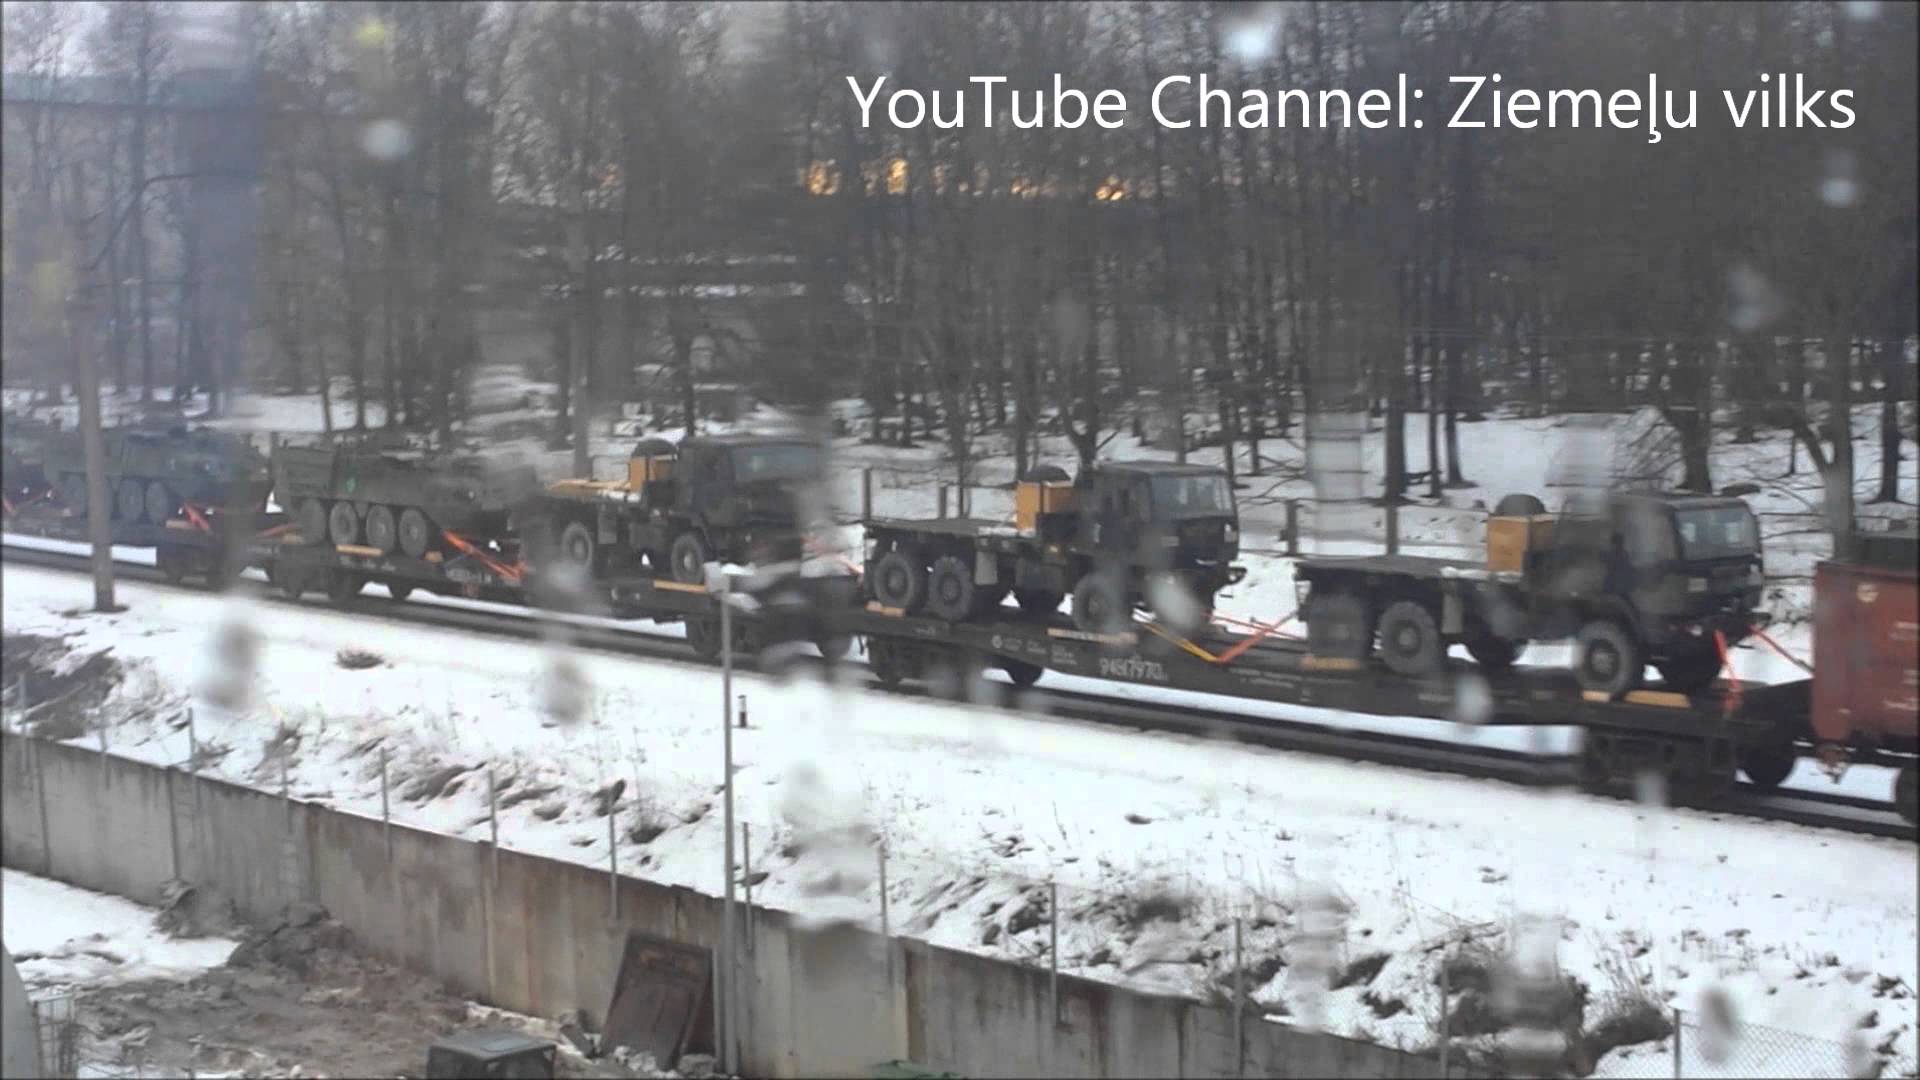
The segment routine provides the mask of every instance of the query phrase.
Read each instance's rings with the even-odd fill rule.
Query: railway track
[[[1227,739],[1265,747],[1542,788],[1571,787],[1576,783],[1576,759],[1566,755],[1460,745],[1456,742],[1392,733],[1347,729],[1300,719],[1252,718],[1208,706],[1141,703],[1106,695],[1042,686],[1019,690],[994,682],[988,692],[1017,699],[1049,716],[1147,731]],[[611,654],[705,668],[719,665],[694,655],[681,639],[537,613],[388,599],[376,593],[355,598],[344,609],[390,621],[532,641],[549,640],[558,630],[572,646]],[[1917,829],[1902,820],[1890,804],[1836,792],[1760,789],[1743,781],[1704,812],[1840,830],[1851,833],[1913,840]],[[0,546],[0,563],[82,574],[91,572],[87,556],[7,544]],[[161,587],[204,593],[200,587],[170,583],[156,567],[116,559],[119,577]],[[289,599],[253,571],[236,583],[272,605],[305,606],[313,601]],[[910,699],[927,699],[937,696],[916,687],[885,688],[871,682],[864,688]],[[817,657],[790,657],[791,663],[819,666]]]

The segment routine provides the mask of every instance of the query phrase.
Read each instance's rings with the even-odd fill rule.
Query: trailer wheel
[[[342,500],[333,503],[328,512],[328,539],[337,546],[354,544],[359,539],[360,529],[359,516],[350,501]]]
[[[1902,817],[1909,823],[1920,823],[1920,773],[1915,763],[1909,762],[1900,772],[1895,781],[1893,797],[1896,808]]]
[[[173,494],[163,482],[157,480],[149,482],[145,489],[143,501],[148,520],[156,524],[163,524],[173,517],[180,504]]]
[[[1002,659],[1002,668],[1015,686],[1023,688],[1034,686],[1045,670],[1038,665],[1011,659]]]
[[[1655,665],[1668,689],[1690,696],[1708,688],[1719,678],[1723,665],[1716,648],[1704,647],[1679,653],[1656,662]]]
[[[871,597],[882,605],[911,612],[919,608],[927,598],[927,571],[917,559],[900,549],[894,549],[881,556],[872,566],[866,577]]]
[[[1023,614],[1045,616],[1056,612],[1063,598],[1061,594],[1045,589],[1027,589],[1017,588],[1012,591],[1016,601]]]
[[[333,569],[325,573],[325,590],[330,601],[337,605],[345,606],[361,593],[366,580],[359,575],[349,571]]]
[[[1402,600],[1389,605],[1382,614],[1378,626],[1379,650],[1382,659],[1389,669],[1403,676],[1414,677],[1429,675],[1439,670],[1444,662],[1445,650],[1436,620],[1427,606],[1416,601]]]
[[[1472,636],[1465,641],[1466,648],[1478,666],[1489,672],[1500,672],[1510,670],[1526,646],[1526,642],[1499,637],[1489,633]]]
[[[560,532],[557,542],[557,554],[566,564],[589,569],[593,566],[597,552],[597,544],[592,529],[583,522],[574,521],[567,524]]]
[[[1124,627],[1130,615],[1124,586],[1117,577],[1103,573],[1091,573],[1084,576],[1073,591],[1072,619],[1080,630],[1095,633],[1116,632]]]
[[[1644,651],[1634,636],[1618,623],[1609,619],[1596,619],[1585,624],[1576,635],[1574,670],[1577,682],[1582,689],[1616,696],[1639,685],[1645,664]]]
[[[116,488],[115,513],[118,520],[133,522],[141,520],[145,506],[145,496],[139,481],[128,478],[122,480]]]
[[[383,505],[374,505],[368,511],[364,522],[367,543],[384,554],[392,554],[397,546],[397,527],[392,509]]]
[[[398,542],[401,552],[412,558],[423,558],[427,553],[436,534],[434,527],[423,511],[415,507],[406,507],[399,515],[397,524]]]
[[[975,612],[977,597],[970,568],[964,560],[952,555],[944,555],[934,561],[928,575],[926,606],[928,612],[934,616],[954,622],[963,621]]]
[[[1750,782],[1759,788],[1770,790],[1779,786],[1793,770],[1797,759],[1791,741],[1782,741],[1777,743],[1745,746],[1739,748],[1736,755],[1737,764]]]
[[[1316,591],[1309,596],[1306,606],[1306,618],[1310,653],[1318,657],[1365,660],[1372,652],[1374,632],[1370,609],[1361,597],[1345,592],[1320,593]]]
[[[296,511],[296,524],[304,543],[319,544],[325,540],[327,533],[328,516],[325,504],[319,498],[307,498],[300,502]]]
[[[674,579],[684,583],[702,583],[705,579],[705,567],[711,556],[707,544],[697,532],[688,531],[675,538],[670,547],[669,558]]]

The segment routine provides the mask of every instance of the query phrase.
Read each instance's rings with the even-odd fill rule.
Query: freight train
[[[162,569],[201,568],[219,585],[240,565],[255,565],[292,598],[317,589],[344,606],[372,582],[400,600],[417,590],[536,606],[555,603],[548,579],[570,579],[572,597],[615,617],[684,622],[692,649],[706,658],[721,652],[721,600],[683,554],[696,535],[701,557],[779,556],[743,579],[760,602],[733,618],[736,650],[750,652],[778,641],[811,641],[831,660],[858,639],[880,684],[942,683],[962,694],[989,668],[1029,686],[1049,671],[1090,679],[1378,715],[1582,729],[1584,779],[1601,788],[1656,770],[1684,797],[1707,802],[1732,788],[1739,773],[1760,789],[1778,786],[1801,758],[1813,757],[1835,774],[1858,762],[1896,769],[1894,803],[1907,821],[1915,820],[1916,626],[1920,625],[1919,544],[1911,530],[1866,535],[1851,558],[1823,562],[1816,577],[1816,656],[1808,678],[1764,686],[1693,676],[1675,685],[1596,687],[1576,672],[1441,659],[1412,669],[1371,649],[1352,649],[1310,617],[1305,641],[1284,639],[1279,626],[1205,617],[1214,590],[1244,573],[1233,566],[1239,524],[1229,494],[1206,504],[1204,539],[1179,516],[1153,513],[1154,469],[1103,464],[1107,484],[1067,485],[1059,474],[1037,474],[1017,486],[1015,520],[1008,523],[871,521],[866,582],[855,565],[821,574],[822,561],[788,560],[803,539],[790,500],[724,482],[759,443],[735,438],[669,449],[651,441],[638,445],[624,481],[562,481],[520,500],[506,526],[470,536],[438,525],[419,554],[367,541],[368,510],[356,507],[352,542],[307,534],[319,515],[260,515],[246,528],[219,528],[210,508],[187,502],[161,529],[144,520],[115,521],[115,542],[154,547]],[[56,491],[9,512],[8,530],[79,536]],[[1157,610],[1150,580],[1171,571],[1201,609],[1198,623]],[[772,486],[790,490],[825,467],[817,454],[773,441],[770,462],[795,474]],[[1470,580],[1470,568],[1455,568],[1416,577]],[[1175,476],[1184,490],[1208,479],[1202,470]],[[1099,597],[1081,586],[1092,579],[1113,587]],[[1073,614],[1055,611],[1063,595],[1075,595]],[[729,492],[754,502],[727,512]],[[1115,521],[1133,528],[1122,537],[1103,532]],[[1730,520],[1734,505],[1705,508]]]

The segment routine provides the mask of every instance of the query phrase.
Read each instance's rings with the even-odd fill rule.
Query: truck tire
[[[1073,592],[1072,617],[1077,628],[1090,633],[1113,633],[1125,628],[1131,615],[1124,586],[1116,576],[1103,573],[1091,573],[1083,576]]]
[[[1446,650],[1435,617],[1425,604],[1410,600],[1400,600],[1389,605],[1382,614],[1378,626],[1379,650],[1382,660],[1389,669],[1403,676],[1418,677],[1432,674],[1440,670],[1445,660]]]
[[[674,539],[669,549],[669,558],[673,578],[680,582],[697,584],[705,581],[705,567],[711,556],[707,544],[697,532],[687,531]]]
[[[412,558],[423,558],[430,548],[437,531],[423,511],[415,507],[406,507],[399,515],[397,525],[398,543],[402,553]]]
[[[1025,589],[1017,588],[1012,591],[1016,601],[1023,614],[1045,616],[1056,612],[1063,598],[1060,594],[1044,589]]]
[[[1742,746],[1736,751],[1736,759],[1740,770],[1752,784],[1765,790],[1777,788],[1792,772],[1797,760],[1792,741],[1784,741],[1779,743]]]
[[[1635,637],[1615,620],[1595,619],[1583,625],[1576,636],[1574,670],[1576,680],[1581,689],[1616,696],[1639,686],[1645,665],[1644,649]]]
[[[1691,696],[1713,685],[1722,672],[1723,664],[1717,650],[1709,647],[1682,652],[1656,661],[1655,665],[1668,689]]]
[[[319,498],[307,498],[300,501],[295,514],[296,524],[303,542],[311,544],[319,544],[325,540],[327,532],[327,510],[325,505]]]
[[[935,560],[928,574],[926,608],[931,615],[953,622],[963,621],[973,615],[978,598],[971,570],[966,561],[953,555],[945,555]]]
[[[328,537],[335,546],[355,544],[359,538],[360,528],[359,516],[350,501],[342,500],[332,504],[328,513]]]
[[[1541,515],[1547,512],[1541,500],[1531,494],[1513,493],[1502,497],[1496,505],[1494,511],[1494,516],[1509,517],[1529,517]]]
[[[143,501],[148,520],[156,524],[163,524],[173,517],[180,504],[163,482],[156,480],[150,482],[146,487]]]
[[[916,558],[898,548],[880,556],[867,573],[870,597],[884,606],[912,612],[920,608],[926,598],[927,586],[927,571]]]
[[[131,479],[123,479],[117,487],[114,508],[116,519],[127,522],[136,522],[141,520],[145,507],[144,491],[138,481]]]
[[[397,548],[397,527],[394,513],[388,506],[376,505],[369,508],[364,522],[367,544],[385,554],[392,554]]]
[[[594,564],[597,552],[597,542],[592,530],[585,522],[573,521],[560,530],[555,544],[557,560],[562,564],[591,569]]]
[[[1362,598],[1347,592],[1314,593],[1309,596],[1305,609],[1310,655],[1327,658],[1364,660],[1372,653],[1374,630],[1370,609]]]
[[[1488,672],[1503,672],[1512,669],[1528,642],[1504,638],[1488,633],[1483,633],[1467,638],[1464,644],[1477,665]]]

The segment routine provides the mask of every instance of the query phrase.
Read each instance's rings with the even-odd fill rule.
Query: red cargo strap
[[[182,503],[186,518],[198,531],[210,533],[212,531],[210,524],[207,520],[192,503]]]
[[[451,531],[443,529],[441,534],[456,550],[476,559],[500,576],[518,585],[522,579],[522,568],[518,566],[510,566],[494,558],[480,548]]]
[[[1721,663],[1722,670],[1730,683],[1729,693],[1725,699],[1724,712],[1730,715],[1738,709],[1742,695],[1741,683],[1731,663],[1727,642],[1723,632],[1716,629],[1714,633],[1714,640]]]
[[[1811,675],[1815,672],[1812,666],[1802,661],[1788,652],[1763,631],[1755,629],[1753,634],[1784,658],[1798,667],[1807,674]]]
[[[15,511],[15,507],[12,501],[4,496],[0,494],[0,508],[3,508],[5,513],[11,514]]]

